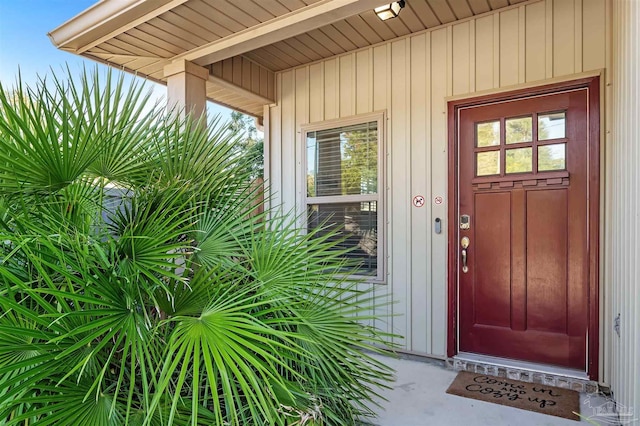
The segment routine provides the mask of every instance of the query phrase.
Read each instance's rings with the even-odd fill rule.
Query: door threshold
[[[448,360],[448,366],[454,370],[467,371],[485,374],[533,383],[537,383],[575,390],[581,392],[596,392],[598,388],[598,383],[589,379],[587,373],[583,371],[561,367],[502,358],[472,353],[461,352]]]
[[[464,361],[469,361],[495,365],[501,367],[518,369],[572,378],[584,380],[588,380],[588,376],[584,371],[549,365],[516,360],[472,353],[461,352],[453,358]]]

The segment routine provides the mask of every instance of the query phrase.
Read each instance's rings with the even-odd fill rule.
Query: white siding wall
[[[547,0],[526,4],[397,40],[277,74],[276,105],[270,108],[268,159],[269,182],[273,191],[275,205],[281,205],[284,211],[301,210],[303,166],[301,162],[302,139],[299,131],[302,124],[382,110],[387,112],[387,178],[386,211],[388,223],[387,244],[389,259],[388,284],[375,286],[381,295],[391,290],[395,304],[387,308],[392,316],[378,327],[406,337],[401,343],[406,350],[437,357],[446,355],[446,293],[447,205],[428,204],[422,208],[412,208],[412,197],[418,193],[429,199],[447,195],[447,142],[446,97],[528,83],[605,68],[606,60],[607,3],[602,0]],[[442,234],[433,233],[433,223],[436,217],[443,219]]]
[[[636,0],[615,0],[613,7],[613,111],[611,145],[610,215],[608,222],[609,237],[606,281],[611,283],[612,306],[611,316],[620,315],[620,334],[610,332],[612,354],[611,361],[611,383],[615,398],[621,406],[621,414],[628,413],[630,408],[635,408],[636,425],[640,423],[640,171],[640,87],[640,2]]]

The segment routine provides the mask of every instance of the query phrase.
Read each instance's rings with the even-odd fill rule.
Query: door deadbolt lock
[[[459,226],[461,230],[469,230],[470,228],[470,216],[468,215],[461,215],[460,217],[460,221]]]

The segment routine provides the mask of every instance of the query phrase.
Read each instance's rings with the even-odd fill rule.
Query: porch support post
[[[164,75],[167,80],[167,103],[170,110],[175,109],[180,115],[193,114],[195,120],[206,114],[206,82],[209,76],[209,70],[186,60],[178,60],[169,64],[164,67]]]
[[[608,142],[607,163],[610,180],[606,199],[609,204],[607,214],[607,274],[602,282],[609,287],[606,296],[610,297],[605,313],[609,326],[603,329],[611,352],[605,353],[606,370],[610,369],[610,385],[616,400],[616,407],[621,419],[626,418],[632,423],[640,418],[640,279],[640,264],[637,257],[640,252],[640,171],[640,129],[638,123],[640,115],[640,24],[640,0],[614,0],[612,4],[612,52],[613,56],[612,97],[612,130]]]

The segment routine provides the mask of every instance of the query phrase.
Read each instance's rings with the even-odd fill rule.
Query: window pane
[[[358,275],[377,276],[377,232],[377,204],[374,200],[369,202],[363,202],[308,205],[308,228],[313,229],[325,224],[325,228],[317,236],[325,235],[330,231],[338,231],[335,240],[345,239],[338,245],[336,249],[352,249],[344,257],[356,263]]]
[[[494,121],[496,122],[480,123],[476,124],[476,146],[479,147],[491,146],[495,146],[500,144],[500,121]]]
[[[538,146],[538,171],[563,170],[566,168],[565,163],[566,153],[565,144],[552,144],[554,145]]]
[[[506,150],[506,164],[505,169],[506,173],[515,173],[532,172],[532,148],[528,147],[526,148],[522,148],[512,149]]]
[[[487,152],[481,152],[476,154],[477,156],[476,158],[477,176],[481,176],[492,175],[500,174],[500,151],[491,151]]]
[[[559,112],[555,113],[543,114],[538,115],[538,140],[545,140],[563,138],[567,135],[565,133],[566,117],[565,112]]]
[[[506,143],[509,144],[515,143],[530,142],[532,141],[532,117],[523,117],[521,118],[514,118],[505,120]]]
[[[307,133],[307,196],[333,196],[340,195],[373,194],[377,193],[378,151],[377,121],[356,125]]]

